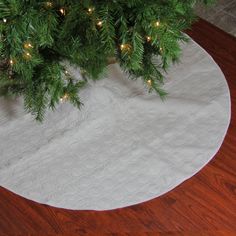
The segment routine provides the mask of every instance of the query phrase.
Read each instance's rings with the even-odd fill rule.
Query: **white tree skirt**
[[[110,65],[108,78],[89,85],[81,94],[84,105],[80,111],[68,104],[62,104],[55,113],[49,112],[43,124],[36,123],[29,114],[25,114],[22,108],[22,101],[12,101],[0,100],[0,184],[10,190],[31,200],[63,208],[78,209],[94,209],[98,210],[119,208],[146,201],[166,193],[199,171],[216,153],[221,145],[227,130],[230,118],[230,98],[227,83],[220,69],[209,55],[193,41],[183,46],[183,54],[181,64],[172,67],[167,76],[168,78],[164,87],[170,94],[164,102],[155,94],[148,94],[141,82],[128,80],[117,65]]]

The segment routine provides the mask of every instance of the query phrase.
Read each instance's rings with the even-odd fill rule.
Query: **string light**
[[[93,13],[91,12],[93,12],[95,8],[91,7],[89,8],[88,9],[88,13],[91,14]]]
[[[7,21],[7,19],[5,18],[3,18],[3,22],[6,23]]]
[[[121,49],[122,51],[125,47],[124,43],[123,45],[122,43],[120,47]]]
[[[121,51],[129,51],[131,49],[131,45],[129,44],[121,44],[120,47]]]
[[[151,37],[150,36],[146,36],[147,43],[148,42],[152,41],[151,40]]]
[[[65,102],[69,97],[70,96],[66,93],[65,95],[64,93],[64,96],[60,98],[60,102]]]
[[[160,26],[160,21],[158,21],[154,24],[158,27]]]
[[[11,58],[9,62],[11,66],[15,63],[14,62]]]
[[[147,83],[151,88],[152,85],[152,80],[148,80]]]
[[[59,10],[62,15],[65,16],[66,14],[66,12],[64,8],[60,8],[60,10]]]
[[[101,21],[100,20],[97,24],[97,26],[102,27],[103,22]]]
[[[160,49],[159,49],[161,53],[163,52],[163,48],[161,46]]]
[[[24,58],[27,60],[31,59],[32,56],[31,55],[29,52],[27,52],[24,54]]]
[[[70,73],[66,70],[65,69],[65,74],[68,75]]]
[[[24,48],[29,49],[29,48],[33,48],[33,45],[32,44],[27,42],[27,43],[24,44]]]

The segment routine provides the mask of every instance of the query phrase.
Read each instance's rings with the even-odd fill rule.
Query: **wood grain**
[[[0,235],[103,235],[108,232],[111,235],[192,235],[200,236],[203,235],[225,235],[227,236],[236,235],[236,163],[235,159],[236,153],[236,63],[236,39],[201,19],[199,22],[195,23],[192,30],[187,32],[191,37],[210,53],[221,68],[227,79],[230,88],[232,100],[232,120],[225,140],[220,150],[212,161],[196,175],[165,195],[144,203],[121,209],[116,210],[99,212],[93,211],[74,211],[54,208],[27,200],[3,188],[0,188]]]

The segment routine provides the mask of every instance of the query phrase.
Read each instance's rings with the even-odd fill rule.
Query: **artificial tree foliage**
[[[213,0],[91,0],[64,0],[52,1],[30,0],[0,0],[0,96],[23,96],[25,109],[34,115],[37,120],[42,121],[47,108],[55,109],[57,104],[62,101],[68,101],[78,107],[82,106],[78,93],[86,84],[87,79],[95,80],[101,78],[107,67],[108,61],[112,58],[118,62],[124,71],[128,73],[132,79],[142,79],[149,91],[155,91],[162,99],[167,93],[161,88],[164,79],[162,72],[168,69],[171,63],[177,61],[181,53],[180,42],[188,40],[183,31],[191,26],[191,23],[195,20],[194,7],[196,3],[201,2],[208,4],[214,2]],[[68,72],[66,67],[68,63],[78,66],[85,80],[79,81]],[[153,60],[155,56],[157,60]]]

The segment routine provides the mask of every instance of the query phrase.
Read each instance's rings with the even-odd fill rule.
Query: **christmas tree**
[[[181,53],[180,42],[188,40],[183,31],[188,28],[195,19],[194,10],[194,5],[199,2],[207,4],[214,0],[99,0],[59,0],[51,1],[29,0],[0,0],[0,96],[23,96],[26,111],[32,113],[38,121],[42,121],[47,108],[55,109],[60,101],[68,101],[78,107],[82,106],[78,93],[86,84],[87,79],[95,80],[101,78],[108,64],[112,60],[120,64],[121,68],[130,75],[131,79],[141,78],[149,90],[157,92],[161,98],[167,94],[161,87],[163,83],[163,71],[167,70],[170,63],[177,61]],[[85,80],[78,81],[68,72],[66,67],[68,63],[78,66]],[[159,58],[154,62],[153,57]]]

